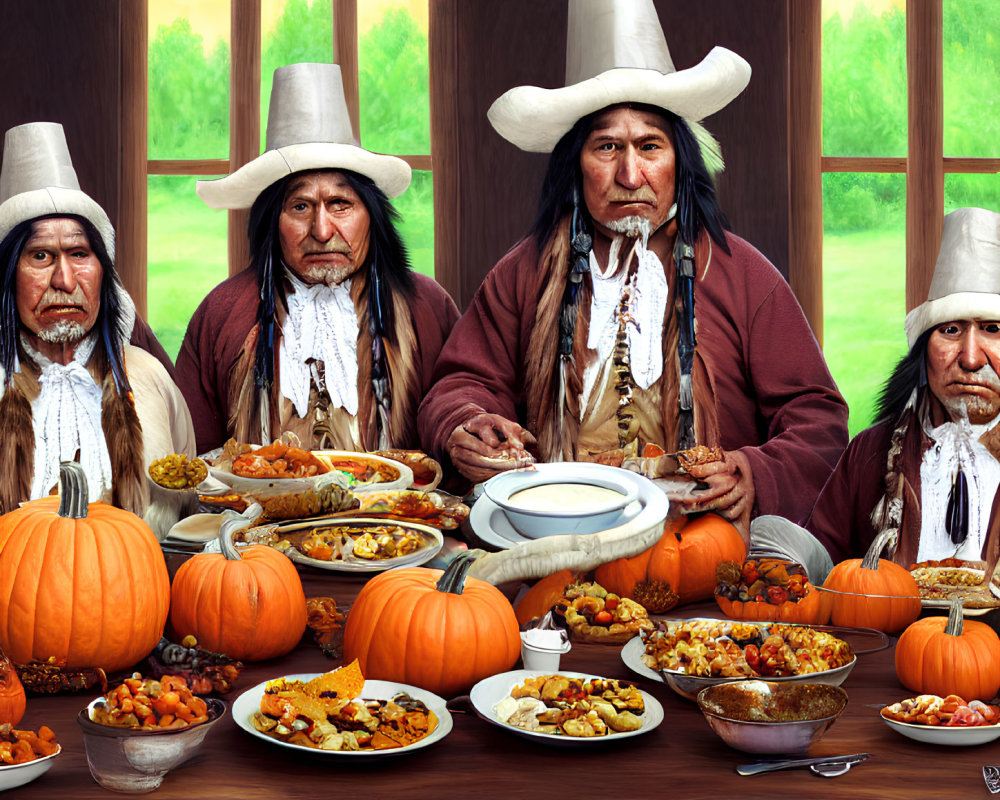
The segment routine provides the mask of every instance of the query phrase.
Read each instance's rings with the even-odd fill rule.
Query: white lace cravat
[[[921,530],[917,561],[936,560],[952,557],[968,560],[980,560],[994,496],[1000,483],[1000,464],[978,439],[992,425],[971,425],[965,418],[955,422],[947,422],[927,432],[935,443],[923,454],[920,470],[921,494]],[[945,520],[952,479],[959,465],[967,479],[969,500],[968,515],[968,536],[963,544],[955,546],[945,528]]]
[[[357,414],[358,406],[357,378],[358,374],[357,349],[358,319],[350,291],[350,278],[332,286],[321,284],[308,285],[286,270],[293,287],[287,298],[288,310],[279,347],[279,377],[281,394],[292,402],[299,417],[304,419],[308,413],[310,388],[314,383],[321,392],[325,387],[334,408],[342,407],[353,416]],[[320,380],[312,361],[321,361],[324,365],[324,381]]]
[[[99,501],[106,492],[110,493],[112,484],[111,462],[101,423],[102,390],[85,367],[96,345],[96,335],[89,335],[77,345],[72,362],[66,365],[55,363],[31,348],[22,336],[21,341],[27,353],[40,367],[40,393],[32,403],[33,424],[35,441],[34,466],[31,499],[46,496],[59,479],[59,462],[74,459],[79,450],[79,460],[87,477],[89,502]]]
[[[632,243],[633,250],[627,258],[634,254],[638,261],[632,294],[629,304],[629,312],[634,322],[627,326],[630,366],[633,379],[640,388],[647,389],[661,376],[663,367],[661,338],[668,293],[668,285],[663,266],[656,254],[646,248],[646,242],[640,237]],[[590,324],[587,347],[597,353],[596,359],[585,369],[581,408],[585,408],[602,366],[612,354],[618,329],[618,310],[626,285],[629,269],[616,270],[621,249],[625,238],[619,234],[612,241],[607,270],[602,274],[593,251],[589,254],[593,289]]]

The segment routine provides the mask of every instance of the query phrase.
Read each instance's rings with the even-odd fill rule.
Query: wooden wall
[[[485,115],[494,99],[514,85],[529,84],[551,88],[564,85],[566,5],[565,0],[430,0],[431,108],[436,207],[436,271],[439,280],[465,308],[489,268],[528,230],[534,214],[548,155],[524,153],[495,133]],[[727,167],[718,184],[721,202],[736,232],[760,248],[784,274],[788,276],[789,178],[787,153],[788,11],[786,0],[755,0],[751,3],[734,3],[727,0],[657,0],[656,5],[676,68],[693,67],[716,45],[728,47],[746,58],[754,70],[747,91],[705,123],[720,138]]]
[[[119,0],[0,0],[0,19],[4,28],[0,50],[0,72],[3,82],[0,105],[0,134],[15,125],[37,121],[50,121],[62,123],[81,188],[104,208],[114,225],[118,225],[119,161],[121,146],[119,127],[121,117]]]

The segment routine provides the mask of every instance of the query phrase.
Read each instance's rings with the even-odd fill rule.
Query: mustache
[[[333,254],[338,254],[351,255],[353,251],[349,244],[337,233],[332,238],[325,243],[318,243],[309,247],[308,250],[304,251],[306,255]]]
[[[635,190],[631,191],[618,187],[614,187],[609,191],[607,199],[610,202],[619,202],[623,203],[634,202],[642,202],[655,203],[657,199],[656,195],[648,184],[642,186]]]
[[[968,371],[965,373],[973,379],[968,382],[980,385],[985,385],[1000,392],[1000,376],[991,365],[987,363],[977,370],[973,372]]]
[[[71,292],[65,292],[57,289],[49,288],[44,293],[36,306],[36,311],[42,310],[50,306],[59,305],[84,305],[86,301],[85,295],[79,285]]]

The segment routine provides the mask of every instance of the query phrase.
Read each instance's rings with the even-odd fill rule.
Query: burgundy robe
[[[828,370],[816,340],[788,284],[763,255],[739,237],[727,235],[731,256],[715,246],[706,276],[696,282],[697,345],[713,370],[721,446],[745,453],[752,468],[756,494],[754,514],[778,514],[798,523],[805,517],[847,443],[847,407]],[[519,243],[490,271],[462,319],[455,326],[435,369],[436,382],[419,408],[418,423],[423,447],[434,457],[447,462],[446,443],[452,431],[479,408],[524,423],[523,367],[541,292],[537,275],[538,248],[530,237]]]
[[[230,435],[227,422],[230,416],[230,374],[246,338],[256,321],[258,294],[256,275],[250,268],[223,282],[211,291],[192,316],[177,359],[176,378],[190,409],[196,433],[198,453],[202,453],[222,445]],[[422,394],[429,388],[434,363],[448,334],[458,317],[457,307],[445,290],[433,280],[419,273],[414,273],[415,294],[408,306],[415,328]],[[420,443],[412,442],[399,445],[416,448]]]

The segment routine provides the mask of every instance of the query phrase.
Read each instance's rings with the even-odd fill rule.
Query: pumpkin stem
[[[878,570],[881,556],[887,546],[895,546],[897,535],[897,531],[891,528],[882,531],[876,536],[864,557],[862,561],[861,567],[867,569]]]
[[[231,511],[224,512],[225,518],[220,527],[219,535],[220,551],[226,560],[240,560],[241,556],[233,541],[233,536],[237,532],[253,525],[263,512],[262,506],[254,502],[242,513]]]
[[[468,570],[476,560],[478,556],[477,552],[467,551],[455,557],[449,564],[436,585],[436,589],[441,592],[462,595]]]
[[[80,463],[73,461],[65,461],[60,463],[60,503],[57,515],[64,518],[79,519],[86,518],[88,514],[88,486],[85,471]]]
[[[950,604],[948,618],[944,632],[949,635],[956,636],[961,636],[963,631],[964,617],[963,607],[961,599],[953,598]]]

